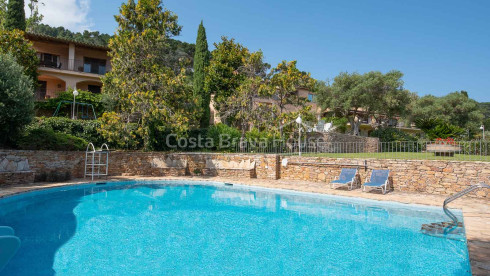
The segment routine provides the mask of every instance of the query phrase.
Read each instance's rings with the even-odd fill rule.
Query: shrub
[[[438,124],[432,128],[425,131],[426,134],[429,139],[434,140],[438,138],[446,139],[447,138],[452,138],[456,139],[460,138],[464,135],[465,131],[461,128],[457,126],[446,123],[440,123]]]
[[[400,130],[395,128],[391,128],[387,127],[388,128],[379,128],[370,133],[370,136],[379,138],[381,142],[391,142],[412,141],[417,141],[417,138]]]
[[[52,129],[46,128],[34,128],[26,131],[17,141],[17,145],[20,149],[31,150],[53,150],[74,151],[78,151],[85,150],[88,142],[83,139],[67,134],[54,132]]]
[[[25,129],[50,129],[55,132],[67,134],[80,138],[92,143],[96,146],[102,145],[105,141],[101,134],[98,131],[101,125],[100,121],[94,120],[73,120],[68,118],[60,117],[38,117]]]
[[[239,141],[241,137],[241,134],[239,130],[233,127],[228,126],[222,123],[220,123],[210,127],[208,130],[207,137],[213,139],[214,148],[220,150],[231,150],[235,149],[236,145]]]
[[[348,125],[347,127],[348,121],[348,119],[344,117],[328,117],[324,118],[321,119],[327,123],[332,122],[332,126],[336,129],[334,130],[340,133],[345,133],[348,129]]]
[[[0,133],[2,134],[0,138],[0,145],[3,144],[12,143],[12,142],[21,129],[31,121],[33,116],[33,87],[32,80],[23,73],[23,68],[15,60],[11,55],[0,54]]]
[[[462,138],[465,132],[464,129],[461,128],[438,119],[420,119],[415,121],[416,126],[422,130],[427,136],[430,140],[434,140],[438,138],[446,139],[447,138],[451,138],[455,139]]]
[[[73,89],[68,89],[67,91],[59,93],[56,98],[51,98],[46,101],[42,102],[36,102],[36,108],[38,113],[46,115],[53,115],[61,100],[70,102],[70,103],[62,103],[58,116],[70,118],[71,116],[71,103],[73,101]],[[105,112],[105,110],[101,94],[97,94],[86,91],[79,91],[78,90],[79,94],[76,98],[76,102],[92,104],[94,108],[96,116],[99,117]]]

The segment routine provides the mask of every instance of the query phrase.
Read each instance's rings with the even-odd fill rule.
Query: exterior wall
[[[66,90],[68,87],[87,90],[89,84],[97,85],[101,86],[100,75],[82,72],[78,69],[83,67],[83,63],[84,57],[103,59],[107,61],[106,66],[106,71],[111,70],[110,62],[106,50],[94,48],[93,49],[88,46],[79,45],[75,43],[65,43],[57,41],[35,40],[31,40],[34,49],[39,53],[47,53],[60,56],[61,69],[40,66],[38,70],[40,75],[39,80],[47,81],[46,98],[56,97],[56,91]],[[62,88],[57,87],[61,84]]]
[[[355,159],[308,157],[281,157],[277,155],[227,154],[203,153],[181,153],[171,154],[160,152],[116,152],[110,152],[109,165],[109,175],[146,175],[150,176],[181,175],[215,175],[227,177],[269,179],[300,180],[328,183],[339,175],[342,167],[359,167],[360,181],[364,181],[369,176],[372,169],[389,169],[392,188],[396,191],[411,192],[444,195],[450,195],[462,190],[472,184],[490,181],[490,162],[467,162],[434,160]],[[74,177],[83,178],[85,152],[39,151],[24,151],[0,150],[0,159],[7,156],[14,156],[20,158],[27,158],[31,169],[35,174],[56,171],[60,173],[68,172]],[[207,165],[210,161],[227,162],[240,162],[247,161],[254,162],[255,166],[249,169],[233,169],[212,168]],[[155,160],[160,161],[165,159],[183,161],[178,163],[186,166],[157,166]],[[481,190],[475,193],[468,196],[490,199],[490,192],[486,190]],[[288,158],[288,164],[285,168],[281,164],[283,158]],[[366,171],[363,165],[367,165]]]
[[[46,94],[45,98],[53,98],[57,97],[57,92],[67,91],[66,90],[66,82],[61,79],[50,76],[44,75],[40,75],[38,78],[39,81],[46,81],[47,84],[46,89]]]
[[[370,159],[320,158],[314,157],[308,158],[295,156],[288,158],[288,167],[281,167],[281,179],[301,180],[323,182],[329,183],[339,175],[342,167],[359,167],[360,180],[363,182],[369,177],[372,169],[389,169],[391,186],[396,191],[413,192],[442,195],[451,195],[473,184],[490,181],[490,163],[486,162],[467,162],[436,160],[404,160],[382,159]],[[487,190],[481,190],[474,194],[467,195],[490,199],[490,192]],[[367,170],[362,166],[367,165]]]
[[[68,59],[69,53],[69,48],[67,44],[58,43],[54,42],[34,41],[30,41],[33,43],[33,47],[36,52],[41,53],[47,53],[60,56],[60,58],[64,59]]]

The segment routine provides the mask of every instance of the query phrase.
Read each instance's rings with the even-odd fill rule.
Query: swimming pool
[[[419,232],[422,224],[449,220],[439,208],[428,207],[286,191],[209,182],[175,181],[131,181],[109,183],[102,185],[89,184],[42,190],[13,196],[0,200],[0,225],[12,226],[22,242],[21,248],[1,273],[7,275],[206,275],[401,275],[471,275],[466,241],[429,236]],[[462,220],[461,212],[454,213]]]

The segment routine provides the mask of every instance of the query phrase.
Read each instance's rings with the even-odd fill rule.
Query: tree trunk
[[[354,117],[350,117],[348,118],[351,126],[351,134],[355,136],[359,136],[360,133],[359,128],[360,128],[361,122],[357,114],[355,114]]]

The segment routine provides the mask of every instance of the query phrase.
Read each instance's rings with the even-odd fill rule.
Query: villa
[[[482,35],[487,8],[474,9],[475,17],[460,6],[445,5],[442,10],[407,4],[402,5],[325,3],[252,5],[212,5],[200,2],[126,1],[117,9],[115,1],[76,1],[75,7],[86,8],[86,23],[98,22],[97,30],[87,30],[81,19],[51,26],[67,6],[30,2],[31,16],[24,19],[25,5],[23,0],[9,0],[0,13],[6,15],[0,27],[0,246],[0,275],[419,275],[490,276],[490,103],[483,84],[472,85],[474,79],[485,75],[485,69],[461,53],[484,56]],[[189,42],[187,25],[183,42],[179,17],[169,9],[179,4],[186,22],[199,22],[195,44]],[[426,17],[455,28],[432,28],[429,36],[418,31],[429,27]],[[460,88],[481,89],[474,100],[464,89],[442,96],[438,90]],[[453,14],[461,12],[478,21],[459,20],[456,25]],[[469,69],[460,71],[456,83],[451,77],[465,59]],[[447,36],[468,43],[454,46],[446,43]],[[411,43],[385,43],[398,35]],[[205,25],[212,17],[212,36],[207,37]],[[117,28],[105,19],[112,14]],[[395,68],[406,70],[408,91],[405,87],[404,73]],[[250,50],[243,38],[252,39]],[[276,68],[268,63],[282,60]],[[479,28],[469,35],[466,29]],[[435,96],[426,93],[437,89]]]
[[[29,33],[25,36],[31,41],[40,61],[38,69],[39,76],[38,79],[39,86],[36,92],[36,100],[42,100],[56,97],[56,94],[70,88],[89,91],[93,93],[101,93],[102,84],[100,77],[110,70],[111,66],[107,53],[109,49],[105,47],[42,35]]]

